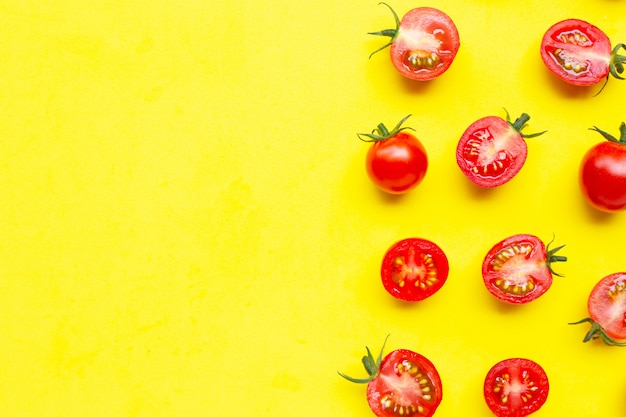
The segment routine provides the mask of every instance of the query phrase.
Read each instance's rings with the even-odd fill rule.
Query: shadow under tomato
[[[581,198],[581,202],[585,207],[584,209],[588,219],[595,224],[609,224],[614,219],[622,214],[619,212],[605,212],[597,209],[593,207]]]
[[[432,80],[424,81],[413,80],[398,74],[397,76],[401,78],[402,84],[405,90],[412,94],[426,94],[428,90],[434,87],[434,85],[437,81],[436,79]]]
[[[546,69],[544,76],[551,88],[560,95],[569,99],[586,99],[591,98],[600,92],[604,81],[603,81],[598,84],[590,86],[579,86],[568,84],[554,75]]]

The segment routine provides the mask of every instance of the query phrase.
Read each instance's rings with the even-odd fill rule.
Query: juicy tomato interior
[[[409,238],[396,243],[388,250],[383,259],[381,270],[382,281],[385,288],[392,296],[405,301],[420,301],[436,293],[444,284],[447,279],[449,268],[447,257],[440,247],[434,243],[424,239],[414,238]]]
[[[385,140],[374,143],[369,149],[366,158],[366,171],[372,182],[380,189],[388,193],[395,194],[406,193],[421,183],[426,174],[428,166],[427,152],[421,142],[411,134],[405,132],[401,132],[396,135]]]
[[[528,359],[518,358],[512,358],[501,361],[492,367],[485,378],[484,387],[484,395],[487,405],[497,417],[523,417],[532,413],[541,408],[547,399],[549,388],[549,382],[545,371],[536,363]]]
[[[607,334],[613,338],[618,339],[626,339],[626,273],[616,273],[608,276],[599,281],[592,290],[588,302],[588,309],[591,319],[600,324]]]
[[[584,21],[576,19],[569,19],[557,23],[547,30],[542,40],[541,47],[541,57],[548,69],[562,80],[571,84],[584,86],[596,84],[608,76],[611,56],[611,46],[609,38],[598,28]]]
[[[528,152],[526,143],[522,136],[504,120],[495,116],[489,116],[472,123],[463,134],[458,144],[456,153],[457,163],[465,175],[476,185],[489,188],[501,185],[512,179],[521,169],[525,162]]]
[[[489,292],[499,300],[514,304],[526,303],[535,299],[547,291],[552,283],[552,276],[547,263],[547,255],[545,246],[539,238],[531,235],[522,234],[509,237],[498,243],[490,249],[483,262],[482,271],[484,283]]]
[[[390,48],[390,55],[393,64],[400,73],[406,77],[418,80],[428,80],[438,77],[450,67],[460,47],[459,33],[455,25],[448,15],[437,9],[426,7],[421,7],[409,11],[401,20],[397,36]]]
[[[427,417],[432,416],[442,400],[442,384],[438,373],[434,365],[425,357],[415,352],[404,349],[399,349],[388,354],[383,360],[380,367],[379,374],[376,378],[369,382],[367,389],[367,397],[370,407],[377,416],[384,417],[414,416]]]
[[[591,148],[584,156],[581,163],[579,183],[584,197],[596,209],[607,212],[616,212],[626,208],[626,169],[626,146],[622,144],[606,141]]]

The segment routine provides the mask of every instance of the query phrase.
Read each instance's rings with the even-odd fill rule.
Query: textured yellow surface
[[[540,362],[552,383],[548,401],[537,416],[585,416],[622,417],[626,415],[626,350],[581,341],[588,327],[566,324],[586,316],[586,297],[597,279],[626,268],[624,240],[626,213],[603,215],[587,207],[577,186],[578,164],[585,150],[603,139],[587,129],[594,125],[615,133],[623,120],[626,83],[612,79],[603,92],[566,86],[547,72],[537,52],[543,32],[558,20],[576,16],[603,28],[614,43],[626,41],[626,2],[618,0],[486,1],[392,2],[400,16],[415,6],[430,5],[446,11],[457,24],[462,46],[450,70],[436,81],[420,84],[403,79],[393,70],[386,51],[367,58],[384,40],[365,33],[394,26],[390,12],[375,1],[144,1],[0,0],[0,188],[4,197],[0,209],[0,415],[9,417],[140,416],[369,416],[364,387],[340,379],[337,370],[356,376],[364,375],[359,361],[366,344],[376,351],[389,333],[387,349],[410,348],[430,358],[440,371],[445,393],[437,417],[490,416],[481,394],[486,371],[500,359],[518,355]],[[494,243],[514,233],[532,233],[548,241],[555,235],[569,261],[556,267],[563,273],[547,294],[529,305],[510,307],[497,303],[484,289],[479,271],[483,256]],[[528,161],[518,176],[505,186],[488,192],[472,186],[458,170],[454,155],[459,136],[472,121],[487,115],[504,116],[503,106],[515,117],[529,112],[528,133],[547,129],[549,133],[529,141]],[[424,182],[408,195],[390,198],[375,190],[364,173],[366,146],[355,137],[382,122],[392,125],[411,112],[410,122],[429,153],[430,167]],[[398,303],[383,290],[378,273],[380,258],[393,241],[412,236],[434,240],[446,251],[451,265],[449,280],[437,295],[417,305]]]

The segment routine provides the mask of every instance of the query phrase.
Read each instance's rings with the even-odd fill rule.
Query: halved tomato
[[[484,382],[484,397],[489,408],[498,417],[523,417],[533,413],[542,407],[547,399],[549,391],[549,382],[546,374],[542,367],[532,360],[521,358],[510,358],[502,361],[493,366],[488,373]]]
[[[429,240],[418,238],[409,238],[399,241],[390,247],[383,258],[381,269],[381,276],[384,287],[393,297],[406,301],[414,302],[422,300],[434,294],[443,286],[447,279],[449,270],[449,265],[446,255],[440,247]]]
[[[367,355],[361,359],[369,375],[365,378],[353,378],[341,373],[338,374],[351,382],[360,383],[367,383],[367,397],[368,405],[377,417],[397,417],[401,416],[428,417],[432,416],[441,402],[443,389],[439,373],[431,361],[422,355],[413,351],[405,349],[394,350],[382,359],[384,345],[376,360],[367,347]]]
[[[585,322],[593,324],[583,340],[585,342],[595,339],[601,339],[606,345],[617,346],[626,346],[626,342],[619,342],[618,340],[626,340],[626,271],[609,275],[600,280],[593,288],[588,299],[588,310],[590,317],[571,324],[577,324]]]
[[[527,234],[519,234],[507,238],[494,245],[488,252],[484,259],[482,266],[483,281],[487,289],[493,296],[502,301],[513,304],[527,303],[537,298],[546,292],[552,284],[552,275],[557,275],[550,265],[555,262],[564,262],[568,258],[555,255],[564,245],[553,249],[547,248],[538,237]]]

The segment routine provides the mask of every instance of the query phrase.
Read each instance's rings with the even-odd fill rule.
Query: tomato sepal
[[[600,133],[605,139],[611,142],[618,143],[626,146],[626,123],[622,122],[620,126],[620,137],[618,138],[612,135],[607,132],[602,130],[595,126],[588,129]]]
[[[584,337],[583,342],[586,343],[592,340],[599,339],[604,343],[609,346],[613,346],[626,347],[626,342],[621,342],[616,340],[607,334],[603,327],[600,324],[588,317],[583,319],[576,322],[572,322],[567,324],[574,325],[585,323],[591,323],[591,328]]]
[[[351,382],[361,384],[367,384],[378,376],[380,368],[382,361],[384,349],[388,339],[389,334],[385,339],[381,349],[378,355],[375,359],[371,352],[371,350],[366,346],[367,355],[363,356],[361,361],[365,369],[369,376],[365,378],[357,378],[351,377],[341,372],[337,371],[340,376]]]
[[[562,245],[551,249],[550,247],[554,240],[554,237],[553,240],[549,242],[546,246],[547,260],[547,266],[551,274],[558,277],[562,277],[565,275],[555,272],[552,266],[553,263],[560,262],[567,262],[567,256],[554,255],[566,245]]]
[[[411,127],[406,126],[402,127],[403,123],[412,115],[409,114],[399,121],[394,128],[389,131],[387,127],[383,123],[379,123],[375,129],[373,129],[371,133],[356,133],[359,139],[365,142],[378,142],[386,140],[396,135],[400,132],[404,130],[416,130]]]
[[[624,72],[624,64],[626,61],[626,56],[619,54],[620,49],[626,50],[626,44],[622,43],[618,43],[613,49],[611,55],[611,59],[609,69],[610,74],[614,77],[620,80],[626,79],[620,75]]]
[[[521,131],[526,125],[529,119],[530,121],[530,116],[526,113],[522,113],[520,117],[513,122],[511,122],[510,114],[506,108],[504,110],[506,114],[506,119],[507,123],[525,139],[537,137],[547,132],[547,130],[541,132],[530,134],[526,134]]]
[[[398,16],[391,6],[384,2],[380,2],[379,5],[384,5],[389,8],[394,18],[396,26],[394,29],[385,29],[380,31],[372,32],[368,32],[368,34],[378,36],[385,36],[391,38],[388,43],[379,48],[369,55],[370,60],[372,56],[378,52],[387,48],[390,47],[396,38],[399,32],[400,20]]]

